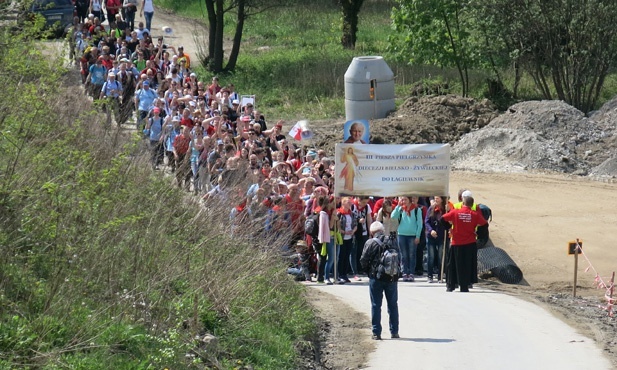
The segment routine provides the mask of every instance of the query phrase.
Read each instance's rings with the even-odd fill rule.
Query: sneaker
[[[434,281],[432,276],[429,276],[428,279],[428,283],[433,283]]]
[[[373,334],[372,337],[373,340],[380,340],[382,339],[380,335]]]
[[[343,279],[345,283],[351,283],[351,281],[347,278],[345,278]]]
[[[332,285],[335,283],[333,283],[332,279],[327,279],[326,282],[327,285]]]
[[[415,280],[415,279],[414,275],[411,275],[411,273],[408,277],[408,281],[410,282],[414,282]]]
[[[356,275],[355,275],[353,279],[356,281],[362,281],[362,279]]]
[[[408,282],[409,280],[408,275],[403,275],[402,281],[404,282]]]
[[[337,284],[341,284],[342,285],[346,283],[345,279],[341,278],[339,278],[337,282]]]
[[[392,334],[391,337],[393,339],[399,339],[400,337],[398,333],[394,333],[396,334]]]
[[[317,280],[317,283],[319,284],[323,284],[326,282],[323,280]]]

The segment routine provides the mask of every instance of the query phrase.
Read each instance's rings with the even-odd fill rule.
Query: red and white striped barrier
[[[617,298],[613,298],[615,278],[615,272],[613,272],[607,285],[606,278],[602,278],[598,272],[593,266],[583,250],[577,239],[576,246],[577,252],[581,254],[584,258],[588,265],[588,266],[585,270],[586,274],[591,269],[595,275],[594,283],[597,289],[605,289],[605,299],[607,300],[607,304],[603,306],[598,306],[601,308],[607,310],[609,316],[613,317],[614,314],[613,309],[614,304],[617,302]]]

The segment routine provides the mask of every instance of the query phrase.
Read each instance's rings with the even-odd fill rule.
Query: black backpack
[[[313,238],[317,238],[319,231],[319,214],[317,213],[313,213],[306,218],[304,226],[304,230],[305,234],[309,235]]]
[[[401,275],[401,260],[400,251],[393,247],[392,235],[383,241],[378,238],[373,238],[380,245],[379,256],[375,277],[379,280],[394,281],[398,280]]]
[[[492,221],[492,211],[487,205],[483,204],[478,204],[477,206],[477,210],[479,210],[484,218],[489,222]]]

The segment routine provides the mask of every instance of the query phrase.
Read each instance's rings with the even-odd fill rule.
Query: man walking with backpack
[[[374,221],[370,226],[371,239],[367,240],[363,250],[360,262],[363,268],[368,272],[371,303],[372,339],[377,340],[381,340],[381,334],[382,330],[381,321],[381,308],[384,294],[387,302],[389,318],[389,329],[391,334],[391,338],[400,338],[398,331],[399,330],[398,293],[397,282],[401,274],[400,267],[400,252],[397,243],[392,243],[390,239],[384,235],[384,225],[378,221]]]

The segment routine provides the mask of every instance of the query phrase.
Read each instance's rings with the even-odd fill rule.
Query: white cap
[[[467,197],[473,197],[472,192],[468,190],[467,190],[463,192],[461,196],[464,198]]]

